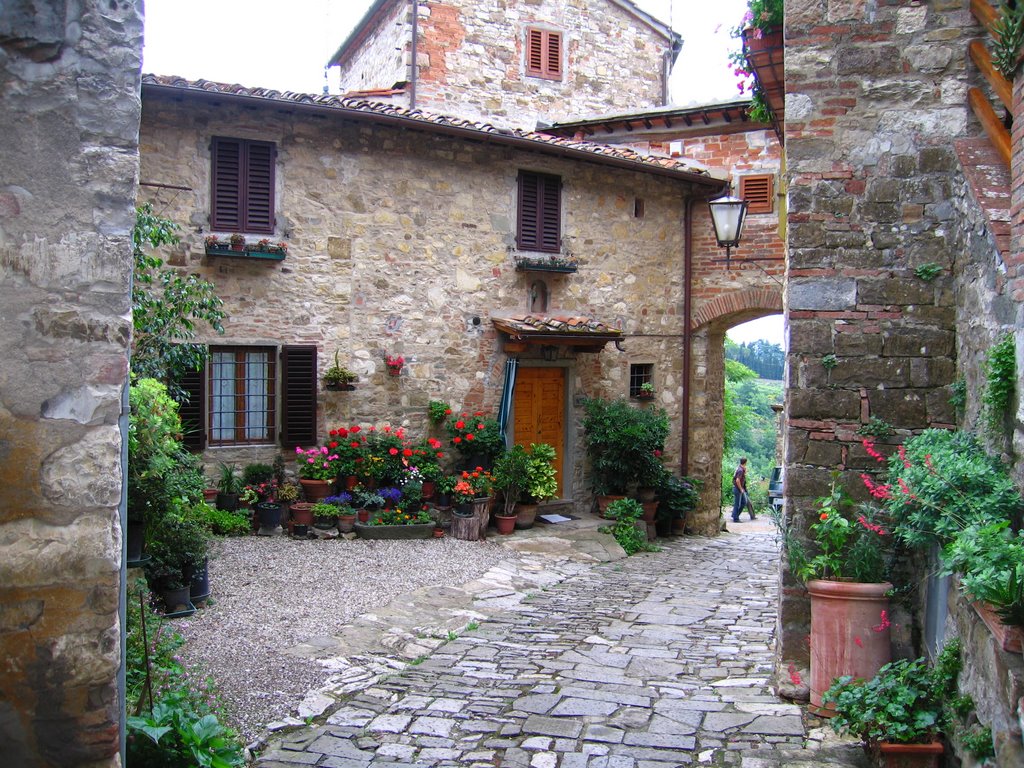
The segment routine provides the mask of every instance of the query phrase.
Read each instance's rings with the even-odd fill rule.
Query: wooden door
[[[513,403],[514,414],[513,429],[514,443],[528,448],[531,443],[546,443],[554,446],[557,456],[555,462],[559,499],[564,496],[563,474],[565,441],[564,437],[565,417],[565,368],[528,368],[520,366],[517,372]]]

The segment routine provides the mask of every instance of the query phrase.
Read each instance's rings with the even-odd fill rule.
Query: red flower
[[[451,414],[452,412],[453,411],[449,408],[446,408],[444,412],[444,413],[446,416]]]
[[[471,433],[467,433],[465,437],[466,441],[471,441],[475,439],[475,436]]]
[[[355,448],[359,448],[361,444],[357,441],[353,441],[350,443],[350,447]]]
[[[352,427],[351,427],[349,431],[350,433],[354,434],[359,432],[361,428],[357,425]]]
[[[393,456],[398,454],[399,452],[397,448],[393,447],[389,449],[389,454]]]
[[[485,425],[482,423],[478,423],[477,425],[477,429],[480,430],[481,430],[485,429]]]
[[[328,447],[332,449],[338,447],[339,443],[336,441],[332,441],[328,443]]]
[[[436,449],[440,448],[441,444],[440,440],[432,437],[428,439],[428,445],[432,448]]]
[[[409,457],[413,456],[413,450],[407,448],[403,450],[403,454],[405,457]]]
[[[455,424],[455,428],[460,430],[464,428],[465,426],[465,422],[461,420],[457,420]]]
[[[659,449],[654,449],[653,453],[655,457],[661,457],[663,452]]]
[[[828,514],[824,512],[822,512],[820,516],[820,521],[824,521],[828,519]]]
[[[457,444],[461,443],[462,439],[462,438],[457,436],[453,438],[453,443]]]

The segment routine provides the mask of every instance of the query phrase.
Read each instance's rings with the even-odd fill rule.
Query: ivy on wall
[[[1016,366],[1014,337],[1012,333],[1007,332],[988,350],[985,362],[986,384],[982,399],[984,405],[986,422],[992,431],[999,431],[1003,423],[1004,416],[1012,403],[1015,392]]]

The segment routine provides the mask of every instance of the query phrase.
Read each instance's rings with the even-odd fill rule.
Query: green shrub
[[[1008,625],[1024,626],[1024,530],[1012,535],[1009,522],[1003,521],[983,526],[970,526],[960,533],[943,551],[944,568],[947,573],[962,573],[960,589],[974,599],[988,602]]]
[[[1016,388],[1016,369],[1015,346],[1013,334],[1007,332],[989,350],[985,361],[986,385],[982,398],[986,422],[992,431],[998,432],[1002,426],[1006,415],[1012,403]]]
[[[273,466],[262,463],[253,463],[245,466],[242,473],[242,479],[243,485],[258,485],[262,483],[269,483],[274,477],[274,470]]]
[[[586,401],[583,424],[594,492],[599,495],[624,495],[631,484],[642,486],[656,486],[663,472],[660,456],[670,429],[665,411],[634,407],[626,399],[612,400],[593,398]]]
[[[930,429],[906,442],[903,451],[889,457],[889,483],[885,505],[895,522],[894,531],[909,546],[923,547],[934,541],[946,546],[967,526],[1011,520],[1021,507],[1021,498],[1004,465],[986,453],[974,437],[967,432]]]
[[[247,512],[234,512],[221,510],[212,505],[203,503],[194,508],[195,513],[206,528],[213,534],[224,536],[233,536],[244,535],[251,531],[251,522]]]

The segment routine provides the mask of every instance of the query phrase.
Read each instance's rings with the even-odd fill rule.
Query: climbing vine
[[[985,418],[990,428],[994,431],[998,430],[1002,424],[1004,416],[1011,404],[1015,391],[1016,368],[1014,339],[1012,333],[1007,332],[989,350],[985,361],[986,385],[982,398],[985,408]]]

